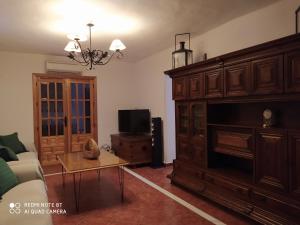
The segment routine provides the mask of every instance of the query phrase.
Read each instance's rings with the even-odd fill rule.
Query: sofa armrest
[[[40,180],[44,181],[43,173],[39,165],[35,163],[24,163],[20,164],[17,164],[9,165],[12,170],[16,175],[20,183],[23,183],[32,180],[40,179]]]

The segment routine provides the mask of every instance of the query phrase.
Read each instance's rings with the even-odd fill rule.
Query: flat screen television
[[[149,133],[150,131],[150,111],[147,109],[137,109],[135,110],[118,110],[118,116],[119,132],[122,133],[136,134],[139,133]]]

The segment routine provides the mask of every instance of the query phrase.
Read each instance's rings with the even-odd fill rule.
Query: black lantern
[[[175,50],[172,54],[172,64],[173,68],[177,68],[183,66],[189,65],[189,64],[193,63],[193,52],[194,51],[190,50],[190,33],[184,33],[180,34],[176,34],[175,37]],[[179,42],[180,46],[178,50],[177,51],[176,45],[177,47],[177,36],[181,36],[183,35],[188,35],[188,44],[189,48],[187,50],[185,47],[185,42],[183,41]]]
[[[298,15],[300,10],[300,6],[296,9],[295,14],[295,24],[296,28],[295,26],[296,30],[295,28],[296,31],[296,35],[298,32]]]

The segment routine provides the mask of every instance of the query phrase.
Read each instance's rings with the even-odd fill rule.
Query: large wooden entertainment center
[[[206,61],[164,72],[173,79],[173,97],[176,109],[176,158],[172,175],[172,182],[264,224],[300,224],[300,35],[294,35],[210,59]],[[273,126],[269,128],[263,128],[263,113],[265,109],[270,109],[275,116]]]

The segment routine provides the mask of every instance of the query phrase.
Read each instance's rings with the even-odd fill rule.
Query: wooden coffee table
[[[119,182],[121,194],[121,200],[124,201],[124,171],[123,167],[129,164],[128,162],[118,157],[113,154],[106,151],[101,151],[99,159],[95,160],[91,160],[83,158],[82,152],[71,153],[67,153],[57,156],[58,160],[62,166],[62,182],[63,188],[65,185],[65,174],[69,174],[73,175],[74,197],[75,200],[76,210],[78,213],[79,207],[80,190],[81,182],[81,172],[91,171],[95,170],[98,175],[98,182],[100,179],[100,170],[102,169],[116,167],[118,171]],[[77,185],[76,178],[76,174],[79,174],[79,181]]]

